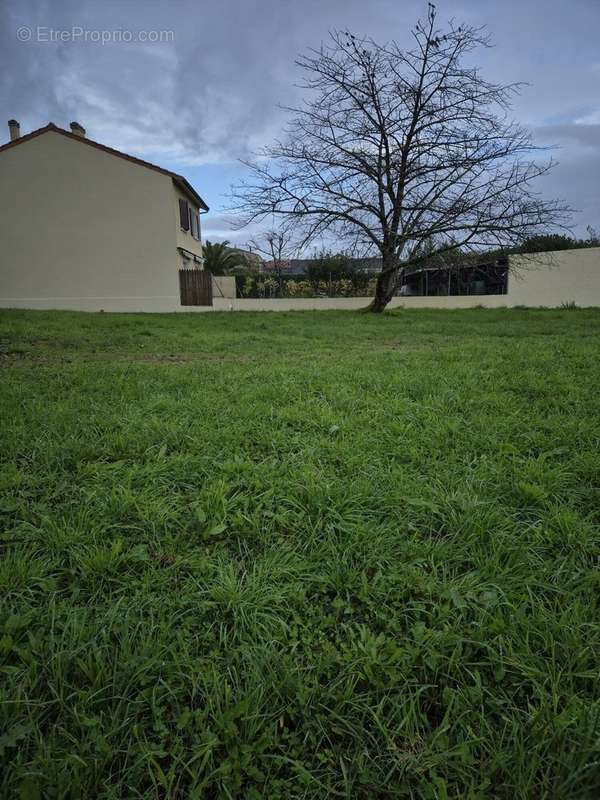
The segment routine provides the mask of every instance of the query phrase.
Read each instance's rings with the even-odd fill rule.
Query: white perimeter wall
[[[527,258],[520,256],[512,259],[507,295],[491,295],[419,297],[395,297],[388,308],[467,308],[481,306],[493,308],[521,306],[536,307],[554,307],[574,301],[580,307],[600,306],[600,247],[555,252]],[[215,276],[213,280],[213,307],[181,307],[178,294],[139,293],[135,296],[89,297],[54,297],[48,292],[43,296],[18,297],[7,295],[0,279],[0,307],[11,307],[41,309],[65,309],[89,311],[153,312],[262,311],[317,310],[334,309],[359,309],[367,306],[370,299],[362,297],[355,298],[235,299],[234,278]],[[2,258],[1,269],[6,267]]]
[[[367,307],[371,299],[365,297],[353,298],[326,298],[270,299],[266,300],[258,299],[213,299],[214,310],[257,311],[323,310],[357,310]],[[504,307],[508,305],[506,295],[487,295],[489,296],[421,297],[396,297],[389,303],[388,308],[443,308],[447,309],[460,308],[470,308],[483,305],[487,307]]]
[[[600,306],[600,248],[587,248],[511,258],[511,270],[509,277],[507,295],[442,296],[418,297],[395,297],[387,307],[456,309],[483,306],[491,308],[520,306],[537,307],[555,307],[565,303],[574,302],[580,307]],[[280,310],[357,309],[364,308],[369,302],[368,298],[292,298],[263,300],[257,299],[235,299],[221,300],[214,298],[214,310]]]
[[[569,302],[574,302],[579,306],[600,306],[600,248],[586,248],[541,254],[531,257],[519,256],[511,257],[510,261],[512,269],[509,279],[507,305],[543,306],[554,307]]]

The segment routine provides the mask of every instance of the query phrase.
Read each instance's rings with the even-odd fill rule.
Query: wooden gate
[[[212,275],[210,271],[197,269],[179,269],[180,298],[181,306],[213,306],[212,293]]]

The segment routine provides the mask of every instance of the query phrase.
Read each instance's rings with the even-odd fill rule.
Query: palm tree
[[[248,266],[245,256],[229,246],[228,241],[214,243],[207,241],[203,245],[204,265],[205,269],[209,270],[213,275],[221,275],[236,274],[237,268]]]

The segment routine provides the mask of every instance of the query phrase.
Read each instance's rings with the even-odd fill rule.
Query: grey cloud
[[[332,28],[346,28],[384,40],[409,41],[411,25],[427,10],[422,0],[326,0],[224,0],[219,3],[195,0],[133,2],[78,0],[2,0],[0,7],[0,98],[6,119],[17,116],[26,131],[52,121],[65,126],[72,119],[81,120],[92,136],[113,146],[184,169],[202,164],[231,162],[244,157],[281,132],[283,117],[276,104],[296,100],[294,56],[310,46],[318,46]],[[440,19],[454,18],[488,26],[497,46],[480,54],[482,68],[494,81],[528,81],[514,108],[517,118],[535,128],[535,137],[561,144],[560,161],[573,165],[568,180],[582,196],[589,197],[587,175],[594,173],[599,155],[594,141],[597,125],[574,124],[575,120],[594,121],[600,112],[600,82],[598,78],[597,31],[600,27],[599,0],[571,0],[570,4],[538,0],[449,0],[437,3]],[[173,30],[174,42],[150,44],[37,43],[18,43],[15,31],[22,25],[68,29],[75,24],[88,29]]]
[[[541,144],[551,145],[556,144],[561,145],[570,145],[574,143],[579,146],[589,148],[600,154],[600,124],[559,124],[557,125],[548,125],[540,127],[534,129],[533,133],[536,140]]]

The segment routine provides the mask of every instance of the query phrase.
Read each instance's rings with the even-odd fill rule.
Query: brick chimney
[[[85,138],[86,132],[84,128],[77,122],[74,121],[70,123],[71,132],[74,134],[83,138]]]
[[[8,121],[8,125],[10,134],[10,140],[14,141],[20,138],[20,126],[17,120],[12,119]]]

